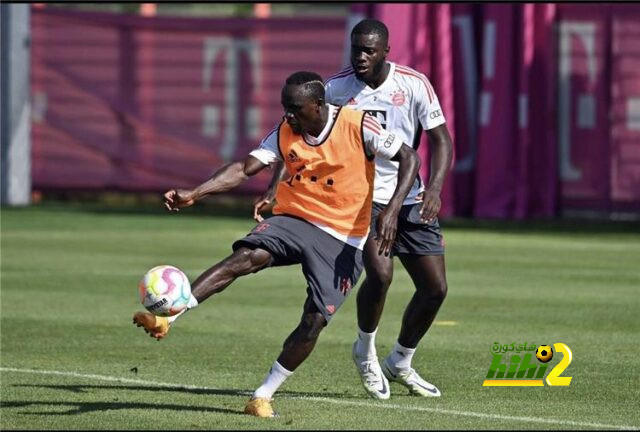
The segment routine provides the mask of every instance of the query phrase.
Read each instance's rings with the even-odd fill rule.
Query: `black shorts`
[[[284,215],[278,215],[266,219],[255,227],[246,237],[235,242],[232,247],[234,251],[241,247],[254,248],[258,247],[269,251],[273,258],[270,266],[302,264],[302,270],[308,285],[307,291],[327,321],[335,314],[359,279],[363,269],[362,251],[335,238],[310,223],[298,218]]]
[[[396,237],[392,250],[392,254],[426,255],[444,255],[445,251],[444,244],[444,238],[437,217],[432,223],[420,222],[420,211],[421,203],[410,205],[403,205],[399,213]],[[375,237],[376,233],[376,224],[378,216],[387,206],[374,202],[372,208],[371,229],[368,237]]]

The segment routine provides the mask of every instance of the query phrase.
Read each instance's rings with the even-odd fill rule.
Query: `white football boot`
[[[372,359],[358,357],[356,353],[356,342],[354,342],[352,350],[352,357],[357,368],[362,381],[363,386],[366,391],[372,398],[384,400],[389,399],[390,395],[389,382],[382,372],[380,365],[376,356]]]
[[[437,387],[421,378],[416,371],[412,367],[408,370],[398,370],[394,373],[395,368],[391,367],[388,362],[388,358],[385,358],[382,365],[382,370],[384,375],[389,381],[396,382],[408,388],[411,394],[427,397],[437,397],[441,396],[441,393]]]

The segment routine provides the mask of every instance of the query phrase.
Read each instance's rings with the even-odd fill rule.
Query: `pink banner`
[[[455,144],[455,161],[443,192],[442,216],[472,216],[492,218],[554,217],[567,210],[640,211],[640,9],[638,4],[370,4],[354,4],[353,11],[383,20],[390,28],[390,59],[425,73],[436,89]],[[343,67],[346,19],[277,19],[187,19],[33,9],[32,22],[33,188],[153,190],[197,184],[224,162],[244,156],[281,117],[280,90],[285,77],[296,70],[314,70],[327,77]],[[272,173],[264,172],[241,190],[253,194],[263,191]],[[429,149],[424,136],[419,150],[425,159]],[[423,162],[422,177],[428,180],[428,164]]]
[[[204,180],[225,161],[244,157],[281,117],[280,93],[285,77],[297,70],[313,70],[327,77],[340,68],[343,56],[343,39],[346,22],[341,18],[322,19],[306,18],[286,19],[223,19],[149,18],[120,14],[75,12],[50,9],[33,9],[32,19],[33,183],[35,188],[151,190],[193,185]],[[265,172],[244,186],[244,192],[261,192],[266,188],[271,172]]]
[[[560,7],[559,18],[559,33],[558,130],[559,170],[563,207],[570,208],[593,207],[604,209],[608,208],[609,192],[608,176],[610,159],[608,104],[608,49],[610,44],[608,29],[608,8],[598,5],[588,8],[568,4]]]
[[[439,97],[453,97],[453,107],[444,108],[445,116],[457,119],[449,127],[455,130],[456,161],[449,182],[453,192],[445,197],[447,214],[493,218],[553,217],[566,210],[583,209],[606,211],[640,209],[640,112],[638,55],[636,47],[640,45],[640,5],[530,3],[524,4],[452,4],[450,19],[433,21],[440,4],[377,5],[359,10],[384,21],[390,28],[392,50],[391,58],[426,73],[438,91]],[[442,41],[451,38],[451,67],[442,58]],[[453,87],[445,84],[453,79]]]
[[[444,5],[428,4],[396,5],[375,5],[371,14],[385,22],[390,29],[391,59],[415,68],[429,76],[438,93],[455,143],[455,163],[443,194],[443,215],[475,215],[481,217],[504,217],[552,216],[555,211],[555,138],[551,135],[530,125],[550,126],[549,108],[552,104],[554,75],[551,36],[555,9],[553,5],[476,5],[464,4]],[[425,163],[423,176],[428,175]],[[427,145],[422,150],[425,158]]]
[[[613,10],[611,52],[611,138],[611,196],[613,210],[638,209],[640,200],[640,49],[640,10],[629,5],[616,5]]]
[[[526,70],[526,108],[527,116],[522,119],[528,133],[527,152],[521,153],[520,165],[527,174],[521,184],[527,184],[527,208],[519,207],[518,217],[551,217],[557,214],[558,179],[556,118],[557,114],[557,95],[556,91],[557,73],[556,56],[554,46],[554,25],[557,9],[556,4],[537,4],[524,6],[529,10],[522,16],[525,21],[523,39],[525,55],[524,70]]]
[[[559,146],[563,209],[607,211],[638,210],[640,206],[640,56],[637,49],[640,44],[640,5],[591,5],[587,7],[567,4],[560,6],[559,34],[560,63],[559,100]]]
[[[453,64],[451,74],[453,81],[454,116],[457,120],[455,124],[455,158],[453,168],[450,175],[454,180],[454,194],[455,214],[469,216],[473,214],[475,169],[477,158],[477,121],[478,69],[477,65],[478,39],[475,32],[479,26],[476,18],[478,7],[471,4],[452,4],[452,60]],[[450,115],[448,111],[444,111],[447,119]]]
[[[484,11],[482,26],[482,44],[481,71],[479,75],[478,116],[478,129],[477,136],[478,154],[475,181],[475,202],[474,215],[480,217],[491,217],[504,218],[514,215],[517,186],[516,165],[517,151],[516,140],[518,113],[516,108],[517,100],[517,71],[518,57],[513,58],[517,51],[514,35],[516,5],[487,4]]]
[[[550,113],[554,110],[553,85],[555,78],[553,63],[553,44],[549,43],[552,33],[552,26],[555,10],[554,5],[535,4],[505,5],[485,5],[482,26],[482,49],[477,121],[478,125],[477,144],[478,156],[475,174],[475,198],[474,215],[489,218],[522,218],[534,216],[553,216],[555,211],[555,184],[557,180],[555,157],[555,138],[549,132],[552,128]]]

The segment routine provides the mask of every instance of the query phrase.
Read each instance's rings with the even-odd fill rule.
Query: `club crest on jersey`
[[[294,163],[299,161],[299,158],[297,154],[294,150],[292,150],[288,153],[287,158],[288,162],[290,163]]]
[[[253,231],[253,232],[258,233],[263,231],[269,227],[270,225],[267,223],[261,223],[261,224],[255,227]]]
[[[391,100],[393,105],[396,106],[401,106],[405,103],[406,99],[406,96],[404,91],[402,90],[395,90],[391,95]]]

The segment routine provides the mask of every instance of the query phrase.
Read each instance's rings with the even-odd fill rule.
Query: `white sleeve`
[[[385,159],[392,159],[400,149],[403,144],[402,140],[394,134],[384,129],[377,120],[368,114],[365,114],[363,120],[362,131],[366,150],[369,155],[379,156]]]
[[[325,87],[325,102],[330,104],[334,104],[332,95],[333,91],[332,91],[334,86],[331,81],[332,80],[330,80],[326,82]]]
[[[249,154],[257,159],[264,164],[268,165],[275,161],[282,160],[278,146],[278,138],[279,124],[261,141],[260,146],[249,153]]]
[[[416,99],[416,106],[418,118],[424,130],[430,130],[446,122],[437,96],[433,87],[426,77],[425,75],[423,79],[415,80],[414,96]]]

